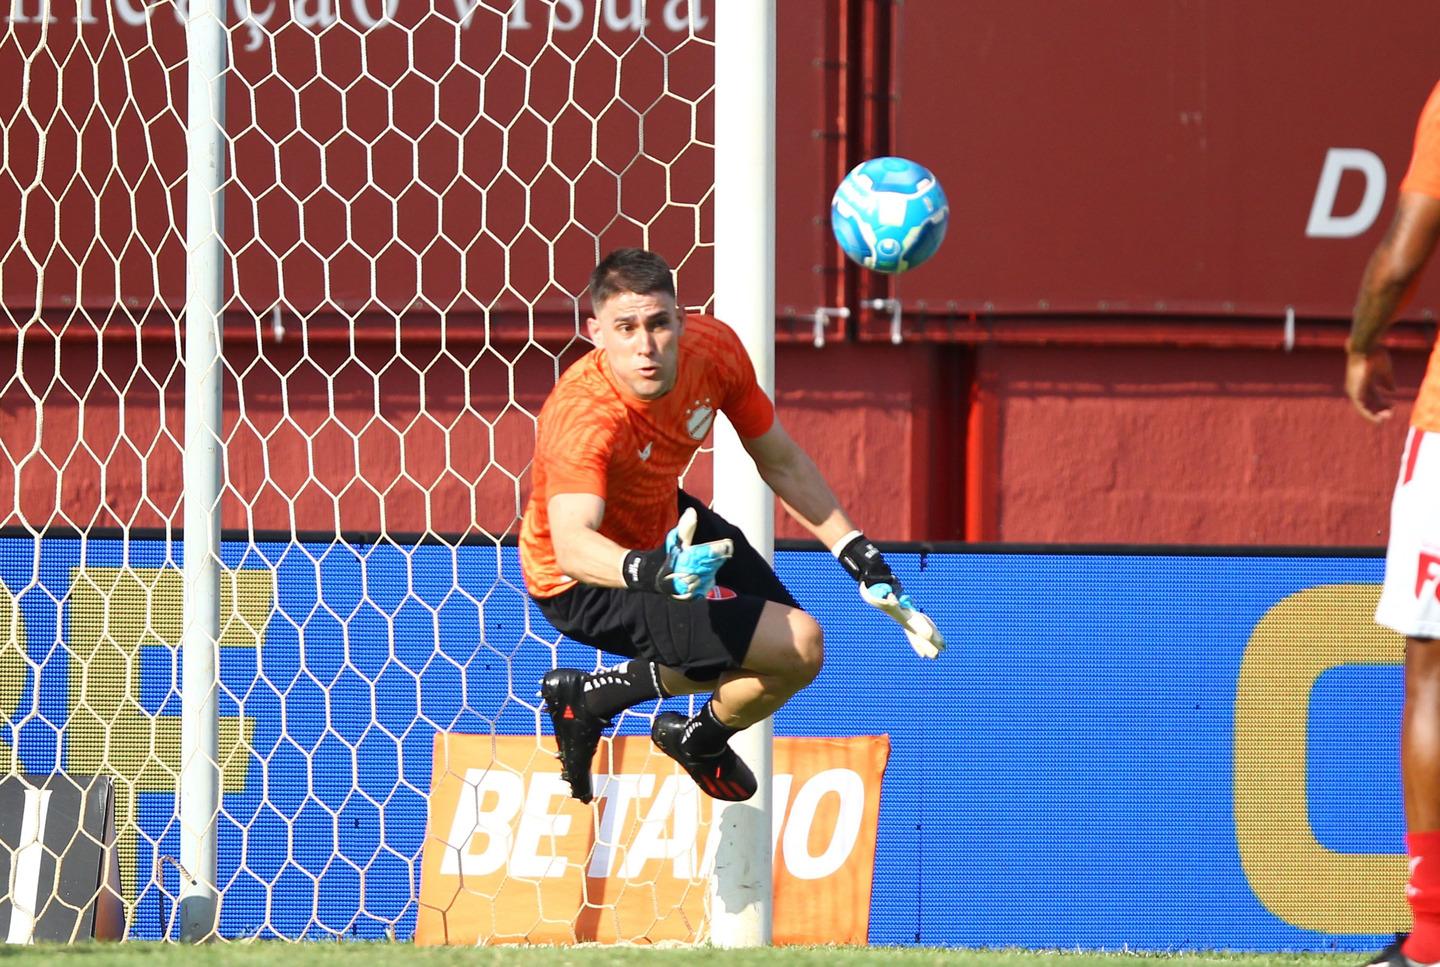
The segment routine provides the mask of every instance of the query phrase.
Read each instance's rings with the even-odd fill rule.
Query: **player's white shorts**
[[[1387,553],[1384,587],[1376,615],[1377,622],[1409,637],[1440,639],[1440,433],[1426,432],[1412,427],[1407,438],[1391,509],[1391,527]]]

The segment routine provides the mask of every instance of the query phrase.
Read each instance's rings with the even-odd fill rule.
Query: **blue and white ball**
[[[947,199],[936,177],[927,168],[907,159],[896,157],[879,157],[860,163],[842,180],[831,201],[831,219],[833,234],[848,257],[865,268],[884,273],[900,273],[920,265],[934,255],[946,233],[949,212]]]

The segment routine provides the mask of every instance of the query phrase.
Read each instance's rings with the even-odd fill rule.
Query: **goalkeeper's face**
[[[640,400],[652,400],[664,396],[675,384],[678,368],[678,350],[684,319],[672,296],[663,292],[640,294],[621,291],[607,300],[588,321],[590,338],[604,351],[614,378]]]

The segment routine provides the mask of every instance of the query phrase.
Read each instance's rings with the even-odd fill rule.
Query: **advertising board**
[[[828,553],[779,551],[777,571],[826,630],[827,665],[818,680],[775,716],[778,737],[889,736],[879,804],[868,933],[871,944],[1117,948],[1370,949],[1407,921],[1397,735],[1401,701],[1400,640],[1371,622],[1383,561],[1375,556],[1030,551],[987,553],[892,552],[895,571],[946,631],[951,647],[937,663],[921,662],[885,618],[867,607]],[[224,795],[219,830],[223,933],[307,937],[414,937],[437,735],[522,736],[534,756],[548,755],[548,726],[532,684],[552,665],[594,668],[594,651],[559,638],[521,593],[516,554],[509,546],[225,542],[219,704]],[[36,776],[63,770],[114,775],[118,854],[132,937],[163,935],[178,882],[175,783],[179,758],[180,547],[155,540],[0,538],[0,628],[0,752]],[[621,737],[647,735],[648,707],[618,722]]]

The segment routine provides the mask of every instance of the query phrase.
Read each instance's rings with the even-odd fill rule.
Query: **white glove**
[[[862,600],[880,610],[901,626],[911,646],[920,657],[935,660],[945,648],[945,640],[932,619],[912,603],[908,595],[902,592],[898,597],[889,583],[880,582],[868,585],[862,582],[859,587]]]

